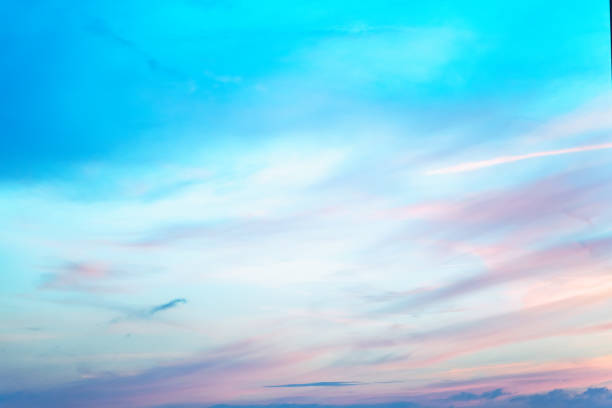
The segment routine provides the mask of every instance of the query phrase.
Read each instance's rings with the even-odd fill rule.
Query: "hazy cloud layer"
[[[458,407],[603,406],[608,403],[612,357],[612,205],[612,133],[607,4],[526,0],[495,2],[482,0],[285,2],[223,0],[42,2],[0,1],[0,36],[3,46],[0,166],[0,406],[145,408],[166,404],[234,405],[307,404],[314,406],[392,403],[397,407]]]

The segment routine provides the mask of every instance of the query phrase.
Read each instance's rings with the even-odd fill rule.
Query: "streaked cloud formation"
[[[612,95],[610,90],[607,5],[518,0],[512,3],[446,0],[432,4],[390,1],[291,2],[181,1],[158,3],[131,0],[123,2],[4,2],[2,91],[0,183],[0,404],[4,407],[132,407],[334,407],[610,407],[612,360],[612,206]]]
[[[529,159],[575,153],[597,150],[612,149],[612,143],[607,143],[598,145],[582,146],[556,150],[539,152],[510,156],[504,156],[491,159],[473,162],[465,163],[445,168],[429,171],[426,173],[430,175],[455,173],[478,170],[479,169]]]

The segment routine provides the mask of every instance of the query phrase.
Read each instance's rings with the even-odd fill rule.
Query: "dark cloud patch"
[[[176,298],[164,304],[159,305],[154,307],[150,309],[149,314],[149,315],[153,315],[159,312],[170,309],[176,307],[181,304],[186,304],[187,300],[184,298]]]
[[[501,388],[499,388],[494,390],[482,393],[481,396],[484,399],[494,399],[499,397],[505,394]]]
[[[456,401],[473,401],[486,399],[487,400],[495,399],[504,395],[506,395],[501,388],[499,388],[494,390],[478,394],[467,392],[462,392],[453,396],[449,397],[449,400]]]
[[[305,387],[336,387],[351,386],[362,385],[366,383],[347,381],[333,381],[331,382],[322,382],[302,383],[292,384],[270,385],[266,386],[266,388],[284,388]]]
[[[581,393],[575,394],[568,391],[559,389],[551,391],[547,393],[516,397],[511,399],[512,407],[539,408],[595,408],[612,407],[612,392],[606,388],[590,388]]]

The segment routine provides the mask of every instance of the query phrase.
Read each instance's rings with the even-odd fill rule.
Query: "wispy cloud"
[[[3,133],[9,134],[0,173],[0,214],[6,214],[0,234],[0,392],[16,392],[0,405],[143,408],[156,404],[184,404],[304,402],[322,404],[412,401],[405,406],[529,404],[511,397],[563,387],[597,385],[609,376],[612,361],[591,370],[587,357],[610,352],[612,285],[612,205],[612,119],[608,101],[571,113],[602,88],[580,75],[596,75],[599,52],[601,7],[556,8],[555,30],[541,30],[556,48],[514,22],[539,20],[542,3],[525,0],[511,10],[497,2],[445,2],[445,8],[425,2],[331,2],[283,7],[271,2],[230,2],[223,0],[106,3],[95,0],[67,8],[36,2],[38,7],[8,2],[9,24],[0,26],[9,57],[0,67],[8,83]],[[449,387],[427,401],[408,397],[427,393],[427,383],[478,378],[482,382]],[[260,343],[219,350],[226,343],[262,336]],[[558,89],[562,77],[581,82],[581,89]],[[575,370],[554,374],[553,365],[575,364]]]
[[[608,213],[608,207],[602,204],[612,197],[612,184],[605,172],[605,167],[597,167],[602,176],[594,177],[592,173],[584,171],[574,171],[534,180],[500,189],[496,188],[457,197],[419,202],[404,206],[400,206],[381,212],[381,216],[393,220],[411,222],[406,229],[391,237],[386,244],[401,242],[408,238],[414,241],[423,236],[427,236],[438,241],[445,240],[473,241],[478,238],[496,235],[508,239],[507,233],[518,232],[511,240],[515,240],[522,236],[520,246],[527,249],[529,243],[524,241],[536,230],[540,230],[545,235],[538,238],[538,247],[543,244],[542,238],[557,237],[565,230],[592,224],[594,219],[600,218]]]
[[[183,298],[178,298],[170,301],[164,304],[159,305],[152,308],[149,312],[150,315],[153,315],[159,312],[170,309],[176,307],[181,304],[186,304],[187,300]]]
[[[417,307],[437,302],[442,302],[456,297],[462,296],[506,283],[536,276],[553,273],[560,274],[567,272],[582,273],[583,269],[588,268],[594,271],[601,267],[604,262],[609,258],[609,251],[612,247],[612,238],[608,237],[575,243],[563,244],[540,250],[529,252],[516,258],[509,259],[502,263],[494,266],[490,266],[488,270],[474,276],[461,279],[433,290],[408,294],[398,303],[387,310],[404,311]]]
[[[463,163],[458,165],[432,170],[426,172],[427,175],[434,175],[458,173],[474,171],[480,169],[518,161],[543,157],[563,155],[582,152],[599,150],[612,149],[612,143],[606,143],[602,144],[581,146],[570,148],[530,153],[526,154],[509,156],[502,156],[491,159]]]
[[[308,387],[336,387],[351,386],[362,385],[365,383],[350,381],[336,381],[332,382],[320,382],[302,383],[292,384],[270,385],[266,386],[266,388],[285,388]]]
[[[304,222],[304,217],[298,215],[286,217],[245,217],[222,220],[215,222],[196,222],[179,224],[156,230],[139,240],[130,242],[118,243],[122,246],[146,249],[162,247],[186,240],[223,240],[223,242],[236,242],[247,241],[256,238],[260,239],[271,235],[285,233],[287,229],[295,228]]]
[[[112,279],[118,275],[118,272],[104,262],[67,262],[56,268],[55,272],[46,274],[45,279],[41,286],[42,289],[47,289],[82,292],[115,292],[121,290],[116,286],[112,285]]]
[[[484,350],[506,345],[548,338],[609,332],[610,328],[609,322],[577,328],[562,321],[558,321],[558,316],[570,317],[584,314],[586,310],[595,306],[604,307],[609,304],[609,298],[612,288],[609,287],[598,292],[552,301],[511,312],[497,314],[466,322],[456,323],[430,330],[420,331],[411,330],[403,334],[397,333],[392,337],[382,339],[379,337],[364,341],[355,342],[355,350],[363,350],[378,348],[404,347],[414,345],[420,345],[419,355],[409,355],[402,359],[370,365],[380,371],[392,369],[407,369],[432,366],[459,356],[478,353]],[[449,338],[453,339],[452,347],[447,343]]]

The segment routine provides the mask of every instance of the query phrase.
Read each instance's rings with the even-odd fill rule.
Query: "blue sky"
[[[612,124],[608,3],[601,1],[576,2],[522,1],[352,2],[186,1],[1,2],[2,147],[0,166],[0,358],[0,392],[8,406],[36,406],[41,399],[78,407],[84,397],[94,406],[155,406],[160,404],[383,403],[408,400],[422,406],[477,405],[494,391],[500,406],[530,406],[530,398],[562,398],[576,405],[592,397],[605,404],[609,394],[583,394],[588,387],[609,388],[612,363],[609,274]]]

